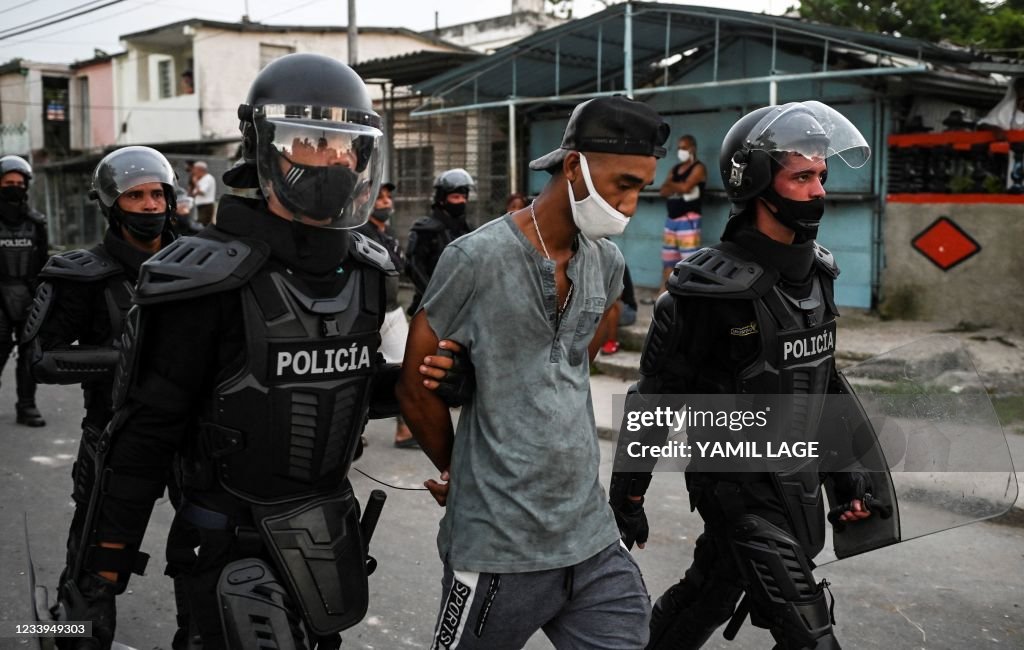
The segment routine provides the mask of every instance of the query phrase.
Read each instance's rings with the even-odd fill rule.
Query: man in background
[[[415,314],[443,250],[451,242],[472,230],[466,220],[466,211],[471,192],[476,186],[471,175],[464,169],[456,168],[443,172],[434,182],[434,196],[430,215],[417,220],[413,225],[409,237],[406,251],[407,263],[406,270],[415,287],[414,299],[409,308],[410,316]]]
[[[193,186],[190,193],[194,198],[198,221],[204,227],[209,225],[213,222],[215,215],[216,187],[216,181],[212,175],[208,173],[208,167],[206,161],[196,161],[193,166],[192,174]]]

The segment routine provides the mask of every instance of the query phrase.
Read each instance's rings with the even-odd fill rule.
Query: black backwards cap
[[[533,170],[554,172],[570,151],[594,152],[662,157],[667,153],[664,144],[668,137],[670,128],[656,111],[649,106],[621,95],[589,99],[574,108],[567,125],[559,148],[531,162],[528,167]]]

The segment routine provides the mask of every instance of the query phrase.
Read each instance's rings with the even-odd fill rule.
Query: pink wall
[[[78,77],[85,76],[89,78],[89,100],[91,111],[90,119],[91,127],[89,144],[90,148],[101,148],[115,143],[117,130],[115,123],[113,76],[112,60],[108,60],[85,66],[78,69]]]

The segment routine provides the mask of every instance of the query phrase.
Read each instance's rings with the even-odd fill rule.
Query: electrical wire
[[[430,491],[426,488],[412,488],[396,486],[380,480],[357,468],[353,467],[352,469],[369,479],[377,483],[393,489],[407,491]]]
[[[40,0],[28,0],[25,2],[20,4],[6,9],[0,10],[0,14],[7,13],[14,10],[20,9],[39,1]]]
[[[64,17],[51,20],[42,24],[21,29],[22,25],[11,29],[20,29],[20,31],[16,31],[9,33],[0,34],[0,41],[23,34],[67,21],[80,16],[124,2],[124,0],[110,0],[104,4],[92,7]]]
[[[104,0],[88,0],[88,1],[70,8],[59,10],[53,13],[28,20],[22,24],[0,28],[0,33],[8,32],[18,30],[39,23],[59,18],[65,14],[85,8],[90,5],[94,5]]]

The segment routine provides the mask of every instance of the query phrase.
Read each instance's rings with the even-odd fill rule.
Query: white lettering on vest
[[[348,348],[343,347],[333,350],[319,350],[290,352],[282,351],[277,351],[276,376],[280,377],[290,373],[297,375],[309,375],[328,374],[350,370],[357,370],[371,367],[371,354],[368,346],[354,343]]]
[[[831,330],[827,330],[816,335],[790,341],[785,341],[783,347],[783,361],[787,361],[791,359],[800,359],[806,357],[815,356],[824,353],[834,351],[835,345],[834,334]]]

